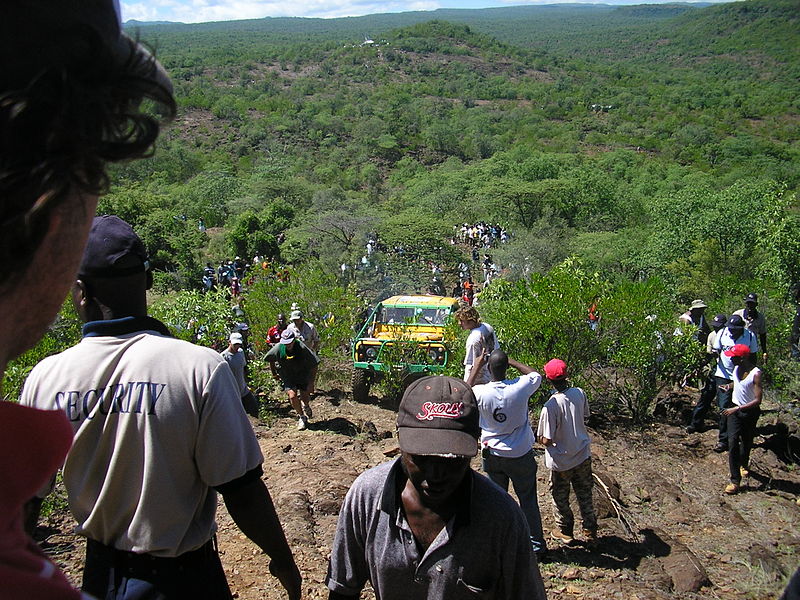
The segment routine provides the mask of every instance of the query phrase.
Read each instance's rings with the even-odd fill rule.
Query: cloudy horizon
[[[566,3],[627,5],[638,4],[658,4],[671,3],[676,0],[608,0],[604,2],[593,0],[413,0],[409,1],[391,0],[386,1],[370,0],[307,0],[303,3],[271,0],[146,0],[137,2],[121,2],[122,16],[123,21],[168,21],[186,23],[195,23],[275,17],[333,18],[361,16],[373,14],[418,11],[431,11],[441,8],[464,8],[468,9],[532,5],[561,4]],[[730,0],[705,0],[714,3]]]

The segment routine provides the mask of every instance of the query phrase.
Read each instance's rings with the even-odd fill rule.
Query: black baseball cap
[[[715,327],[721,327],[725,325],[727,321],[727,316],[724,314],[716,314],[711,321],[711,325]]]
[[[744,327],[745,325],[744,319],[739,315],[733,314],[729,319],[727,323],[727,327]]]
[[[406,390],[401,401],[397,418],[398,437],[401,450],[410,454],[425,455],[443,455],[476,456],[478,449],[477,441],[480,435],[479,416],[476,400],[471,388],[463,380],[446,376],[428,376],[413,382]]]
[[[150,268],[144,244],[129,224],[116,216],[110,215],[105,215],[94,218],[83,257],[78,272],[79,276],[92,276],[106,278],[120,277],[145,272]]]
[[[757,304],[758,304],[758,297],[756,293],[749,293],[744,297],[743,301],[746,303],[751,302]]]
[[[147,65],[146,73],[150,79],[171,93],[173,88],[168,76],[162,67],[142,45],[134,41],[121,30],[120,0],[3,0],[0,22],[0,59],[3,65],[0,71],[0,90],[23,88],[38,76],[51,69],[69,68],[79,55],[86,53],[88,36],[93,35],[100,39],[109,53],[97,59],[110,59],[114,66],[133,64]]]

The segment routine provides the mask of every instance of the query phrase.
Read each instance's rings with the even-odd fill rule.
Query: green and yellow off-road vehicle
[[[377,304],[361,328],[353,343],[352,354],[354,367],[352,385],[354,399],[359,402],[367,401],[371,384],[390,371],[397,373],[408,379],[431,373],[441,372],[448,365],[449,351],[445,342],[446,319],[459,308],[458,298],[424,295],[402,295],[391,297]]]

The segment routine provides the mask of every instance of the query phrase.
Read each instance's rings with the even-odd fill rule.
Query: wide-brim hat
[[[401,401],[397,418],[398,437],[401,450],[410,454],[423,455],[442,455],[475,456],[478,451],[478,439],[480,435],[479,416],[476,400],[471,388],[463,380],[445,376],[428,376],[413,382],[406,390]]]
[[[290,316],[290,320],[297,320],[302,319],[304,315],[303,315],[302,311],[298,310],[293,310],[295,311],[292,311]]]
[[[707,308],[707,305],[703,300],[697,299],[692,302],[690,306],[690,310],[697,309],[703,309]]]

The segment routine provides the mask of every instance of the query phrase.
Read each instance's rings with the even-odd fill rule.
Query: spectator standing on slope
[[[253,417],[258,417],[258,404],[247,383],[245,374],[246,366],[246,360],[245,353],[243,349],[243,338],[242,334],[238,332],[230,333],[228,347],[220,353],[224,359],[225,359],[232,371],[240,391],[242,404],[247,414]]]
[[[583,523],[583,537],[591,543],[597,538],[597,520],[592,498],[593,482],[590,439],[585,427],[585,420],[589,414],[589,406],[584,391],[580,388],[570,386],[567,377],[567,365],[561,359],[553,359],[544,365],[545,376],[555,390],[541,411],[537,432],[538,441],[545,446],[545,464],[550,470],[550,489],[553,500],[555,522],[558,527],[550,533],[554,539],[567,543],[573,542],[574,515],[569,503],[570,485],[574,489]]]
[[[710,323],[711,331],[708,336],[706,342],[706,364],[704,371],[706,378],[697,403],[693,410],[690,424],[687,428],[687,433],[694,433],[703,430],[703,424],[706,414],[717,394],[717,385],[715,375],[717,354],[714,349],[714,345],[717,337],[727,321],[726,315],[717,313]]]
[[[281,333],[287,328],[288,324],[285,314],[279,313],[276,319],[276,324],[271,327],[268,331],[267,340],[270,346],[274,346],[280,342]]]
[[[743,300],[745,304],[745,308],[737,310],[733,314],[742,317],[745,323],[745,327],[757,337],[762,358],[765,362],[767,359],[767,330],[765,317],[763,313],[758,310],[758,297],[756,293],[749,293]]]
[[[466,341],[466,349],[464,361],[464,381],[471,380],[477,385],[490,382],[490,375],[485,363],[474,378],[470,378],[474,363],[478,356],[484,353],[489,354],[500,347],[492,326],[486,323],[482,323],[477,309],[471,306],[461,308],[455,312],[455,316],[462,329],[470,332]]]
[[[734,314],[729,319],[725,327],[715,338],[713,348],[718,357],[717,364],[714,375],[717,386],[717,400],[720,411],[718,443],[713,449],[717,453],[727,452],[728,448],[727,418],[724,411],[732,406],[731,402],[733,362],[724,352],[739,344],[747,345],[750,349],[752,354],[757,354],[759,350],[758,342],[755,334],[745,328],[745,320],[739,315]]]
[[[529,527],[533,552],[542,557],[546,553],[547,547],[544,538],[537,494],[537,462],[533,447],[536,441],[529,419],[529,399],[541,385],[541,375],[528,366],[512,359],[502,350],[496,349],[487,358],[484,353],[477,357],[470,379],[476,377],[487,361],[491,379],[489,383],[473,386],[480,414],[482,461],[483,470],[491,480],[507,491],[511,481]],[[509,366],[518,370],[521,376],[511,379],[505,378]]]
[[[231,517],[244,533],[272,558],[270,569],[295,600],[300,598],[301,578],[262,476],[263,455],[241,404],[240,391],[225,360],[215,351],[173,338],[163,324],[147,315],[147,291],[153,282],[144,246],[131,227],[116,216],[95,217],[72,294],[74,306],[85,324],[82,339],[76,346],[42,361],[30,372],[19,402],[40,409],[64,411],[76,436],[63,467],[63,479],[78,532],[87,538],[83,590],[99,599],[188,598],[228,599],[232,597],[214,540],[217,492],[221,493]]]
[[[738,344],[725,352],[725,356],[730,358],[734,365],[732,378],[732,397],[732,406],[724,410],[724,414],[728,420],[728,437],[730,482],[724,490],[726,494],[735,494],[740,490],[741,478],[749,475],[749,459],[762,400],[762,372],[755,364],[749,345]]]

